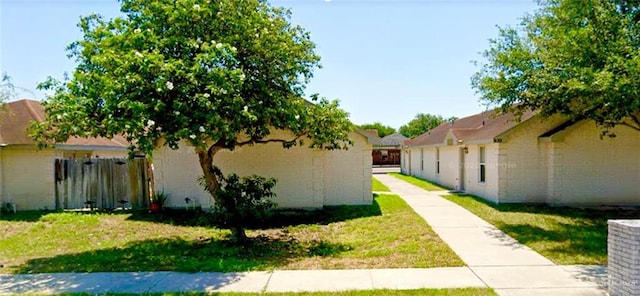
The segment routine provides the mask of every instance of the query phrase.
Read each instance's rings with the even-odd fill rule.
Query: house
[[[56,200],[56,189],[64,189],[57,187],[57,179],[64,179],[70,176],[62,171],[63,167],[58,166],[56,171],[56,161],[67,159],[89,159],[97,163],[96,158],[125,158],[127,154],[127,144],[123,138],[117,137],[112,139],[98,138],[73,138],[62,144],[57,144],[54,148],[41,150],[37,148],[34,141],[28,137],[27,129],[31,122],[44,120],[44,113],[43,106],[37,101],[24,99],[17,101],[6,103],[0,111],[0,205],[10,204],[20,210],[51,209],[70,207],[83,207],[86,200],[83,196],[81,201],[67,203],[63,200]],[[90,184],[85,180],[85,189],[89,189]],[[84,171],[89,171],[89,165],[85,165]]]
[[[379,144],[373,146],[372,159],[373,157],[373,165],[394,165],[399,166],[401,162],[401,150],[403,141],[407,140],[408,138],[398,133],[393,133],[382,138]]]
[[[274,200],[280,208],[320,208],[327,205],[353,205],[372,204],[371,185],[372,168],[371,167],[372,135],[365,132],[353,131],[350,136],[354,143],[348,150],[335,150],[329,151],[297,146],[285,150],[280,143],[271,143],[240,147],[232,151],[222,150],[213,159],[224,174],[236,173],[241,176],[256,175],[277,178],[277,183],[274,190],[277,195]],[[170,194],[166,204],[170,207],[188,207],[187,200],[208,209],[212,204],[212,197],[204,191],[198,180],[203,174],[193,147],[183,144],[180,149],[174,150],[167,147],[160,148],[154,152],[154,171],[155,189]],[[275,130],[272,136],[276,138],[288,138],[293,136],[287,131]]]
[[[426,179],[460,191],[479,196],[495,203],[545,203],[555,205],[615,205],[640,204],[640,132],[624,126],[617,126],[612,130],[616,137],[601,137],[601,130],[593,121],[585,120],[574,122],[560,116],[545,118],[526,111],[518,122],[512,114],[489,111],[445,123],[411,140],[405,141],[401,169],[403,173]]]

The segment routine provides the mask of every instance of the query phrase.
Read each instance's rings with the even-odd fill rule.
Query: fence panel
[[[147,171],[149,166],[145,159],[136,159],[132,160],[113,158],[94,158],[90,159],[55,159],[55,177],[56,207],[60,209],[78,209],[90,207],[101,209],[113,209],[123,205],[122,201],[126,201],[125,206],[135,208],[143,208],[147,206],[149,191]]]

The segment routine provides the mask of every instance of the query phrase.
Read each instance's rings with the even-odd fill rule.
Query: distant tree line
[[[369,130],[377,130],[380,138],[397,132],[409,138],[413,138],[422,134],[436,127],[445,122],[457,119],[456,117],[445,118],[440,115],[427,114],[423,113],[418,113],[413,119],[406,124],[402,125],[397,131],[392,127],[384,125],[381,122],[367,123],[358,126],[362,129]]]

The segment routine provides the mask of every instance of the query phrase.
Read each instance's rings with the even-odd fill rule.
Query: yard
[[[507,234],[558,264],[587,264],[602,265],[607,264],[607,219],[636,219],[640,218],[640,209],[586,209],[562,207],[554,207],[543,205],[504,204],[496,205],[475,196],[451,194],[443,197],[465,208],[486,221],[492,224]],[[402,175],[395,176],[423,188],[429,188],[435,184],[415,177]]]
[[[552,207],[544,205],[532,205],[510,204],[495,205],[473,196],[448,195],[444,197],[462,206],[534,250],[558,264],[580,264],[607,265],[607,219],[640,219],[640,210],[606,209],[586,209],[562,207]]]
[[[20,212],[14,215],[3,215],[0,221],[0,263],[4,264],[0,272],[20,273],[124,271],[151,271],[164,270],[187,271],[239,271],[285,269],[326,269],[427,267],[463,266],[462,262],[430,228],[405,202],[395,195],[377,195],[372,206],[350,206],[328,207],[321,211],[310,212],[294,211],[279,214],[260,229],[252,229],[248,233],[254,240],[249,247],[231,245],[227,239],[228,231],[202,226],[207,224],[206,216],[182,211],[167,212],[157,215],[141,212],[90,213],[86,212]]]

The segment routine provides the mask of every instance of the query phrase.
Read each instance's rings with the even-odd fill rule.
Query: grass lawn
[[[562,207],[553,207],[542,205],[533,205],[511,204],[495,205],[473,196],[448,195],[444,197],[462,206],[514,238],[558,264],[593,264],[602,265],[607,264],[607,219],[625,218],[640,218],[640,210],[615,210],[581,209]]]
[[[493,290],[486,288],[463,288],[461,289],[430,289],[408,290],[379,290],[357,291],[333,292],[309,292],[287,293],[162,293],[146,294],[152,296],[180,296],[184,295],[191,296],[207,295],[214,296],[409,296],[413,295],[436,296],[491,296],[498,295]],[[105,294],[108,295],[116,295],[120,296],[129,295],[138,295],[136,294]],[[65,295],[74,295],[72,296],[89,295],[87,294],[62,294]]]
[[[389,188],[375,178],[372,177],[372,191],[377,192],[389,192],[390,190]]]
[[[389,173],[389,175],[393,176],[428,191],[439,191],[450,190],[447,188],[432,182],[419,178],[412,176],[405,175],[400,173]]]
[[[253,243],[245,248],[228,243],[228,231],[199,225],[207,224],[204,216],[180,211],[151,214],[144,212],[81,213],[75,212],[20,212],[14,215],[2,215],[0,222],[0,263],[4,265],[0,273],[83,272],[114,271],[155,271],[164,270],[187,271],[216,271],[220,272],[283,269],[336,269],[464,266],[463,263],[415,212],[401,199],[394,195],[378,195],[371,206],[350,206],[328,207],[323,210],[312,212],[292,211],[277,215],[262,228],[247,231]]]

